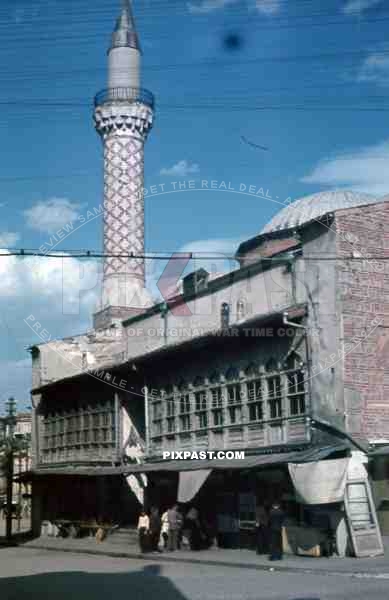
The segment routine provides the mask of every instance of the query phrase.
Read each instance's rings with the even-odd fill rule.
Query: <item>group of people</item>
[[[257,554],[266,554],[268,551],[270,560],[281,560],[283,557],[283,546],[282,533],[285,517],[279,502],[274,502],[268,512],[263,505],[257,506],[256,523],[256,548]]]
[[[138,530],[139,544],[141,552],[152,552],[175,551],[185,546],[193,550],[198,550],[210,546],[210,538],[205,531],[200,521],[199,511],[194,507],[189,508],[185,516],[176,503],[160,515],[158,507],[152,507],[149,514],[143,509],[140,515],[138,522]]]
[[[209,547],[212,542],[212,537],[200,520],[199,511],[194,507],[189,508],[185,516],[176,503],[160,515],[158,507],[152,507],[148,514],[144,509],[139,516],[138,527],[139,544],[141,552],[159,552],[168,551],[172,552],[184,547],[194,550],[199,550]],[[269,511],[263,505],[257,506],[256,523],[256,549],[258,554],[264,554],[269,553],[270,560],[281,560],[283,556],[283,546],[282,533],[285,516],[279,503],[274,501]]]

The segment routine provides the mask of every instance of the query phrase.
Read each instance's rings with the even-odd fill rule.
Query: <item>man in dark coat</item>
[[[159,548],[159,543],[161,528],[161,520],[158,508],[152,507],[150,515],[150,544],[152,552],[156,552],[161,551]]]
[[[256,550],[257,554],[265,554],[267,550],[268,544],[268,516],[264,506],[259,504],[256,509]]]
[[[270,560],[281,560],[283,556],[282,530],[285,518],[284,512],[283,512],[279,503],[278,502],[274,502],[270,511],[269,516],[269,524],[270,546]]]

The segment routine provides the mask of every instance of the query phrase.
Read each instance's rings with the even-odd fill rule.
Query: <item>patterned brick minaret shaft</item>
[[[108,88],[96,96],[94,119],[96,128],[102,139],[104,147],[104,254],[109,256],[104,259],[102,309],[95,317],[97,327],[141,311],[151,304],[150,296],[145,288],[145,260],[125,256],[133,254],[139,256],[144,254],[144,143],[152,126],[154,101],[151,93],[140,88],[140,49],[129,1],[124,0],[122,12],[112,37],[112,42],[108,55],[109,67]]]

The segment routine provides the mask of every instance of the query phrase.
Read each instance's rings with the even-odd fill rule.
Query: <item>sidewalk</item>
[[[138,548],[134,546],[113,544],[107,540],[97,544],[94,538],[87,538],[75,539],[42,537],[22,544],[19,548],[32,548],[46,550],[77,553],[83,553],[137,559],[141,557],[145,560],[156,562],[182,562],[196,564],[265,570],[301,572],[356,577],[385,578],[389,579],[389,537],[384,538],[385,556],[374,558],[315,558],[295,556],[285,556],[284,560],[279,562],[270,562],[266,556],[259,556],[251,550],[234,550],[213,548],[209,550],[194,552],[182,550],[172,553],[150,554],[140,555]]]
[[[12,524],[12,542],[7,542],[5,538],[6,532],[6,523],[5,519],[1,518],[0,521],[0,547],[9,546],[15,546],[27,539],[31,526],[30,519],[20,519],[20,530],[18,520],[13,519]]]

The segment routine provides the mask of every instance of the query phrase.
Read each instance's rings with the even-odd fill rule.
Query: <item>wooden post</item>
[[[20,532],[21,528],[21,517],[22,495],[22,484],[20,478],[20,477],[22,470],[22,460],[21,451],[19,448],[18,461],[18,473],[19,477],[18,488],[18,511],[17,515],[18,521],[18,532]]]
[[[121,460],[122,441],[121,436],[121,404],[119,400],[119,396],[116,391],[114,394],[114,401],[115,423],[115,461],[118,462]]]
[[[12,439],[10,446],[7,452],[7,456],[6,460],[7,464],[7,474],[6,497],[7,512],[6,517],[6,540],[9,542],[12,538],[12,515],[13,483],[13,474],[14,468],[13,462],[14,458],[12,444]]]
[[[143,389],[144,393],[144,399],[145,421],[145,455],[147,456],[149,452],[150,439],[149,422],[149,416],[148,395],[148,387],[145,385]]]

